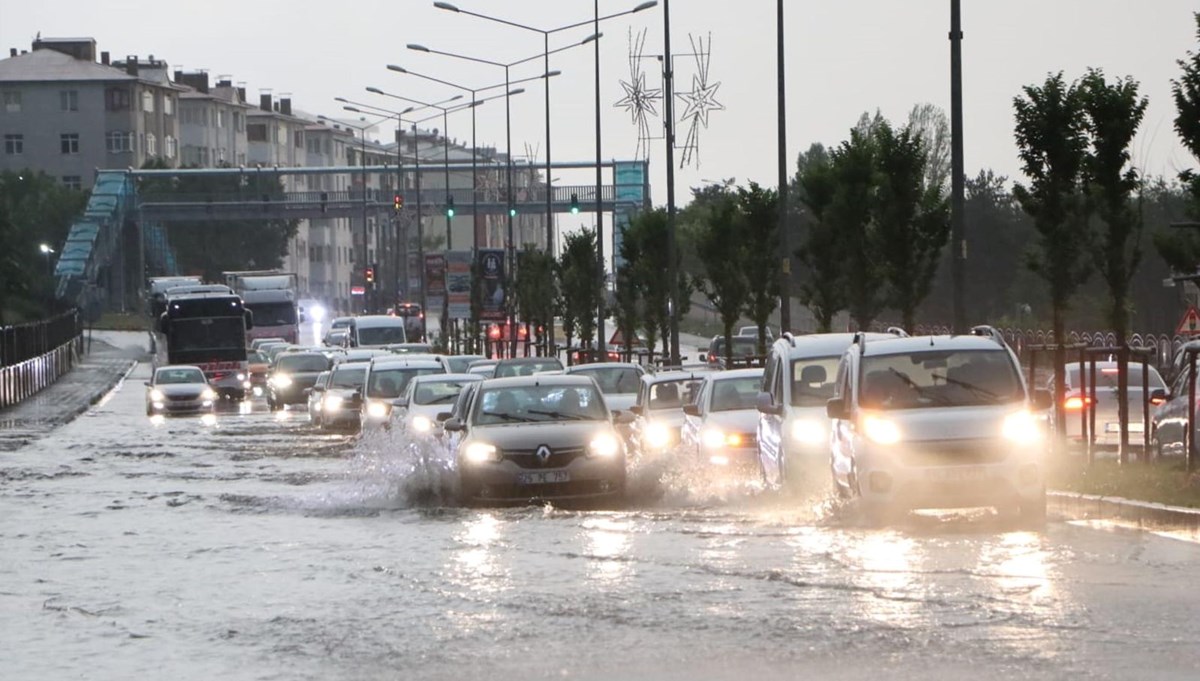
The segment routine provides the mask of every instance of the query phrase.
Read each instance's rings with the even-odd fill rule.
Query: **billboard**
[[[448,315],[450,319],[469,319],[471,311],[471,251],[451,251],[446,254],[445,271],[445,286],[448,299]]]
[[[617,203],[633,203],[640,207],[647,202],[646,189],[646,162],[636,161],[638,162],[618,162],[614,164],[615,198]]]
[[[431,310],[441,310],[445,302],[446,286],[446,258],[442,253],[425,255],[426,309]]]
[[[481,287],[482,304],[481,309],[481,319],[488,320],[502,320],[506,318],[505,309],[505,253],[503,249],[479,249],[478,254],[478,265],[482,280]]]

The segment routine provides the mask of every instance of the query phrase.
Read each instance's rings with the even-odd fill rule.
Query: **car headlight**
[[[596,435],[589,444],[589,452],[591,455],[603,458],[611,458],[616,456],[620,450],[620,445],[617,439],[611,433],[603,432]]]
[[[324,406],[327,411],[340,409],[344,401],[343,397],[339,395],[330,395],[325,397],[324,402]]]
[[[245,373],[238,373],[237,376],[237,380],[240,381],[245,381],[247,377]]]
[[[1009,414],[1005,417],[1002,427],[1002,433],[1005,438],[1019,444],[1031,444],[1041,439],[1042,432],[1034,415],[1027,411],[1023,410]]]
[[[726,435],[720,430],[716,428],[708,428],[701,431],[701,441],[703,446],[707,448],[720,448],[724,446],[726,442]]]
[[[165,399],[165,395],[158,389],[152,389],[149,394],[151,401],[156,402],[163,402]]]
[[[816,445],[828,442],[829,437],[824,424],[818,420],[808,419],[799,419],[792,422],[791,433],[793,440],[801,444]]]
[[[376,419],[385,419],[389,414],[389,410],[387,405],[381,402],[376,401],[368,402],[367,409],[367,413],[368,417]]]
[[[663,424],[659,423],[652,423],[647,426],[644,436],[644,441],[649,447],[658,449],[667,447],[671,441],[671,432],[669,428]]]
[[[202,392],[200,396],[202,400],[211,401],[217,398],[217,393],[210,388],[205,388]]]
[[[420,433],[424,433],[429,432],[432,428],[433,424],[432,420],[425,416],[418,415],[412,419],[412,427],[415,432]]]
[[[866,437],[877,444],[888,445],[894,444],[900,441],[901,437],[900,429],[895,422],[883,417],[868,415],[862,420],[862,431]]]
[[[288,374],[278,374],[273,377],[272,382],[275,387],[280,388],[286,388],[292,385],[293,380]]]
[[[480,442],[472,442],[464,449],[464,457],[468,462],[475,463],[483,463],[489,461],[499,461],[498,449],[493,445]]]

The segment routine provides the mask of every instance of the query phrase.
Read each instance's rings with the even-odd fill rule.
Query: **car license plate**
[[[518,474],[518,483],[524,485],[535,485],[553,483],[562,483],[570,481],[570,475],[568,471],[547,471],[545,472],[522,473]]]
[[[1119,422],[1108,422],[1105,426],[1105,433],[1120,433],[1120,426]],[[1144,432],[1143,423],[1130,423],[1128,427],[1128,433],[1140,433]]]
[[[939,483],[972,482],[982,481],[988,479],[988,472],[986,468],[981,466],[951,466],[953,467],[933,468],[928,470],[926,476],[930,481]]]

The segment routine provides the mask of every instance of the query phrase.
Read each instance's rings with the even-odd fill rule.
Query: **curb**
[[[59,421],[59,425],[64,425],[71,422],[84,413],[99,402],[125,380],[137,366],[139,362],[135,360],[128,360],[128,366],[113,375],[112,379],[91,393],[85,403],[79,404],[69,412]]]
[[[1195,533],[1200,532],[1200,509],[1181,507],[1115,497],[1109,497],[1061,491],[1047,491],[1047,500],[1050,507],[1070,520],[1107,520],[1142,529],[1165,530],[1183,530]]]

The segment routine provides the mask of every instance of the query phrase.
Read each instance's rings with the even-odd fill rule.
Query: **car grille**
[[[562,449],[552,450],[550,455],[544,463],[536,456],[536,449],[505,450],[501,453],[504,459],[511,461],[521,468],[533,469],[548,468],[560,468],[568,465],[575,460],[584,456],[585,452],[584,448]]]
[[[200,391],[195,393],[165,395],[167,401],[183,402],[181,401],[193,401],[199,399],[200,395]]]
[[[980,439],[950,441],[916,442],[906,444],[900,456],[901,462],[909,466],[943,466],[995,463],[1006,460],[1010,452],[1005,445],[994,440]]]
[[[509,500],[544,499],[575,496],[596,495],[615,491],[611,486],[605,487],[605,482],[598,480],[587,480],[559,483],[551,483],[525,486],[517,485],[489,485],[481,496],[491,499]]]

